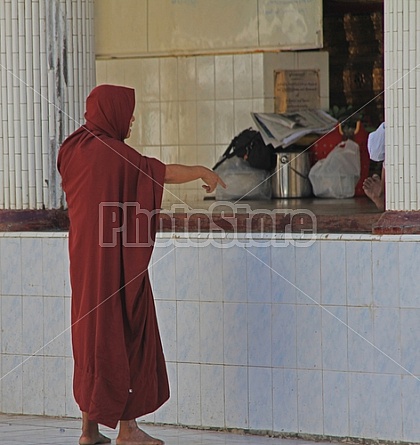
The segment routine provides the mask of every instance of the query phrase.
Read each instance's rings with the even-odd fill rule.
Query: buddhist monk
[[[73,391],[75,399],[82,412],[82,433],[79,441],[80,445],[107,443],[111,440],[99,432],[99,423],[115,429],[119,422],[118,445],[161,445],[163,441],[151,437],[139,428],[135,419],[158,409],[170,396],[165,362],[158,328],[148,270],[155,237],[157,212],[160,208],[164,183],[181,183],[201,179],[206,192],[212,192],[218,184],[225,187],[225,183],[213,171],[202,166],[166,165],[156,159],[144,156],[123,142],[129,136],[134,119],[135,93],[131,88],[109,85],[100,85],[92,90],[86,101],[85,123],[64,141],[59,151],[58,166],[67,203],[70,223],[69,238],[70,273],[72,292],[72,341],[74,361]]]

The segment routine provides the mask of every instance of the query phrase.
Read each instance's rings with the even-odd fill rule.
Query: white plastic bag
[[[360,177],[360,152],[359,145],[350,139],[337,145],[325,158],[320,160],[310,169],[309,178],[313,188],[314,195],[318,197],[327,198],[349,198],[354,196],[355,191],[355,187]]]
[[[245,200],[267,200],[271,199],[272,188],[271,185],[271,179],[269,179],[269,173],[265,170],[252,168],[245,160],[236,156],[233,156],[222,163],[216,170],[217,173],[227,185],[226,189],[218,186],[216,190],[216,200],[234,200],[243,198]]]

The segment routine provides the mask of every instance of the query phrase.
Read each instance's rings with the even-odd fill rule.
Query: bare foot
[[[120,421],[120,430],[116,442],[117,445],[164,445],[164,442],[158,439],[154,438],[150,436],[139,428],[135,420],[128,421]]]
[[[110,443],[111,439],[98,432],[97,435],[91,436],[85,436],[83,433],[81,437],[80,436],[79,444],[82,445],[90,445],[103,444]]]
[[[105,436],[99,432],[98,423],[88,420],[88,414],[82,411],[82,434],[79,440],[79,445],[91,445],[111,443],[111,439]]]
[[[376,173],[372,177],[368,177],[363,183],[363,189],[366,195],[374,202],[377,207],[379,211],[383,212],[385,209],[385,199],[383,182],[380,177]]]

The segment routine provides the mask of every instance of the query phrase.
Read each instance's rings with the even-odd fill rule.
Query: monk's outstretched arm
[[[225,188],[227,187],[220,177],[213,171],[203,166],[198,165],[194,166],[190,166],[178,164],[167,164],[166,169],[164,182],[170,184],[179,184],[188,182],[199,179],[203,180],[205,184],[202,186],[208,194],[214,191],[218,184]]]

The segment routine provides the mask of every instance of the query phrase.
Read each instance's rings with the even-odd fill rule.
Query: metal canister
[[[312,187],[308,177],[311,166],[310,159],[310,153],[307,151],[286,151],[277,153],[277,161],[273,176],[272,177],[272,198],[290,198],[307,197],[312,195]]]

